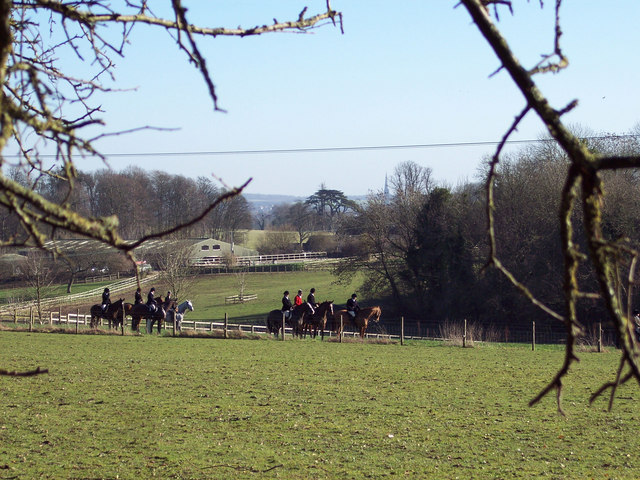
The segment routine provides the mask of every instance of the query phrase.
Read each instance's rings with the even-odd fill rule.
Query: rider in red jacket
[[[297,306],[302,305],[303,303],[302,294],[302,290],[298,290],[298,292],[294,300],[294,305]]]

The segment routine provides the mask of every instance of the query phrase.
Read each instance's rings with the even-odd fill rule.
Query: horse
[[[317,306],[313,315],[307,316],[304,325],[304,334],[306,334],[307,330],[312,338],[316,338],[318,329],[321,331],[321,339],[324,340],[324,332],[326,325],[327,317],[334,317],[333,305],[333,301],[328,301],[326,300]]]
[[[109,327],[117,328],[123,324],[123,305],[124,299],[119,299],[118,301],[108,304],[105,312],[102,311],[102,306],[97,304],[92,306],[90,310],[91,315],[90,326],[92,328],[96,328],[101,317],[109,321]]]
[[[341,320],[343,320],[342,324],[344,327],[344,319],[350,320],[356,330],[360,332],[361,339],[364,335],[370,321],[373,322],[378,322],[381,315],[381,309],[378,305],[372,307],[365,307],[360,309],[356,314],[355,319],[350,315],[346,309],[339,310],[335,313],[334,320],[335,323],[333,328],[339,336],[341,333]]]
[[[311,311],[308,304],[306,302],[293,308],[290,315],[285,322],[286,326],[292,329],[293,336],[302,337],[305,318],[305,316],[311,316]],[[266,322],[267,331],[278,337],[278,333],[282,328],[282,324],[283,310],[273,310],[269,312]]]
[[[132,305],[127,314],[132,317],[132,330],[139,331],[139,324],[141,319],[143,318],[147,320],[146,330],[148,334],[152,333],[153,325],[157,320],[158,324],[158,333],[161,333],[162,322],[165,318],[167,309],[175,308],[175,300],[163,301],[162,297],[158,296],[157,301],[158,309],[154,312],[150,311],[149,306],[143,303]]]
[[[176,307],[168,309],[166,317],[166,322],[175,322],[176,330],[181,331],[181,326],[182,320],[187,310],[192,311],[194,310],[193,304],[190,300],[186,300]]]

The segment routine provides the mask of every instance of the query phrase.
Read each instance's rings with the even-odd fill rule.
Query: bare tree
[[[187,241],[175,241],[166,243],[157,256],[157,261],[160,272],[159,278],[160,282],[166,285],[172,293],[173,297],[181,300],[185,299],[193,293],[194,278],[191,267],[191,260],[193,245]]]
[[[640,155],[611,155],[594,152],[577,136],[568,129],[562,120],[563,116],[577,106],[577,99],[560,108],[553,108],[534,80],[536,75],[559,71],[568,66],[568,60],[561,48],[560,41],[562,33],[560,11],[563,0],[556,0],[555,6],[554,51],[544,55],[539,63],[527,69],[519,61],[491,17],[499,18],[499,10],[506,7],[513,12],[511,0],[460,0],[500,61],[500,69],[507,72],[524,97],[525,105],[505,134],[493,157],[486,183],[490,249],[488,265],[498,269],[537,306],[553,318],[565,324],[567,333],[566,350],[563,364],[550,382],[529,404],[534,405],[551,392],[556,391],[558,410],[562,413],[561,397],[564,379],[577,356],[575,350],[577,338],[583,330],[583,324],[577,314],[579,303],[594,297],[602,297],[616,330],[622,351],[620,363],[613,381],[606,383],[592,396],[592,400],[610,390],[610,408],[618,386],[634,379],[640,382],[640,367],[638,348],[633,339],[631,312],[631,294],[639,252],[623,238],[612,240],[605,236],[603,221],[603,206],[605,202],[604,180],[601,172],[618,169],[632,169],[640,166]],[[560,198],[560,218],[559,225],[564,265],[563,284],[564,306],[562,311],[556,311],[543,303],[517,278],[501,262],[495,239],[496,219],[494,215],[494,190],[497,169],[505,143],[526,115],[534,112],[543,122],[551,136],[566,154],[569,162]],[[580,284],[577,272],[586,261],[596,272],[599,291],[588,291]],[[587,251],[581,249],[576,226],[576,213],[580,213],[581,221],[584,227],[584,241]],[[619,286],[624,283],[628,288],[628,298],[623,298]],[[620,268],[629,265],[626,279],[620,275]]]
[[[51,262],[45,253],[38,251],[30,251],[23,265],[25,281],[32,291],[32,296],[35,301],[39,322],[43,323],[42,314],[42,300],[50,293],[52,285],[53,277],[51,267]]]
[[[298,238],[298,242],[301,252],[303,249],[303,245],[309,238],[313,230],[315,217],[306,203],[301,202],[297,202],[289,206],[288,213],[288,219],[290,224],[296,231]]]

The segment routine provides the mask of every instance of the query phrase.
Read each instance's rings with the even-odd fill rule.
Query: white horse
[[[192,312],[194,309],[192,302],[190,300],[186,300],[179,305],[175,310],[171,310],[167,311],[166,322],[175,321],[176,330],[181,331],[181,324],[185,314],[187,310]]]

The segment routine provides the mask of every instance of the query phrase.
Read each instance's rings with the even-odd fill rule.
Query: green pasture
[[[336,279],[329,271],[303,271],[299,272],[255,273],[244,274],[245,294],[257,294],[259,299],[241,304],[225,304],[225,297],[239,294],[239,283],[242,277],[234,274],[198,276],[192,290],[192,299],[195,311],[188,313],[187,319],[224,319],[225,312],[232,321],[239,319],[250,322],[263,322],[263,318],[271,310],[281,308],[283,292],[288,289],[292,301],[298,289],[303,289],[304,300],[312,287],[316,289],[316,301],[332,300],[338,305],[344,305],[346,301],[361,283],[361,278],[356,278],[350,285],[342,285],[334,283]],[[361,304],[365,305],[375,301],[358,295]]]
[[[526,403],[546,384],[560,365],[564,354],[559,347],[539,347],[535,352],[523,346],[486,345],[465,349],[418,341],[409,345],[323,342],[316,340],[228,340],[148,336],[70,335],[0,331],[0,365],[8,370],[48,369],[50,373],[31,377],[0,377],[3,416],[0,422],[0,478],[113,478],[264,479],[471,478],[632,479],[640,478],[640,446],[638,402],[640,394],[637,384],[622,386],[612,412],[606,412],[607,398],[588,405],[589,394],[615,375],[620,353],[581,353],[566,382],[564,400],[567,417],[558,415],[553,394],[531,409]]]

